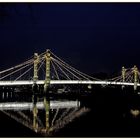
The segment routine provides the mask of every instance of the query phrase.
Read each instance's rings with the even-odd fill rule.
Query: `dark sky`
[[[0,69],[4,69],[19,63],[25,60],[36,52],[40,53],[45,51],[48,48],[57,55],[76,68],[86,73],[90,74],[100,72],[105,72],[110,73],[115,71],[119,71],[123,65],[127,67],[131,67],[135,64],[140,66],[140,3],[71,3],[17,3],[7,4],[1,3],[0,6]]]

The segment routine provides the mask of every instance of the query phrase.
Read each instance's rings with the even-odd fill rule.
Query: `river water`
[[[123,90],[119,86],[118,88],[112,87],[113,88],[107,87],[94,87],[91,92],[83,95],[79,100],[81,101],[81,105],[90,108],[90,112],[87,113],[78,118],[77,118],[72,122],[54,134],[52,137],[140,137],[140,115],[135,115],[131,113],[131,110],[135,110],[139,111],[140,109],[140,98],[139,94],[135,93],[132,88],[127,88]],[[34,132],[18,123],[7,116],[0,112],[0,137],[42,137],[41,135]]]

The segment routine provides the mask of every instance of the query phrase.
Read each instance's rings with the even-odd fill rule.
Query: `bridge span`
[[[80,84],[95,85],[119,85],[124,86],[122,85],[127,86],[133,86],[136,84],[131,82],[125,82],[109,81],[98,81],[82,80],[50,80],[50,85],[60,85],[71,84],[75,85],[73,84]],[[34,83],[34,81],[23,80],[21,81],[0,81],[0,86],[14,86],[29,85],[33,85]],[[44,80],[39,80],[35,82],[37,83],[36,84],[40,85],[44,85],[45,84]],[[140,86],[140,83],[136,83],[138,85],[136,86]]]
[[[32,102],[23,101],[21,102],[13,101],[15,102],[6,102],[0,103],[0,111],[4,112],[7,115],[35,131],[36,132],[42,133],[45,135],[49,135],[51,131],[54,131],[63,127],[77,117],[89,111],[89,109],[80,105],[78,101],[63,101],[59,100],[58,102],[51,102],[50,98],[47,96],[49,87],[51,85],[88,85],[89,88],[92,85],[105,85],[122,86],[122,88],[126,86],[130,86],[134,87],[134,90],[137,91],[137,89],[140,85],[140,72],[136,66],[132,68],[126,68],[122,67],[121,71],[114,77],[109,79],[107,78],[103,80],[101,79],[95,78],[80,71],[76,69],[64,61],[54,54],[49,50],[39,55],[36,53],[34,53],[34,56],[22,63],[10,68],[0,71],[0,82],[1,92],[7,95],[8,92],[12,92],[6,87],[11,86],[17,86],[20,88],[24,88],[21,86],[28,86],[32,87],[31,96]],[[42,93],[42,98],[40,103],[38,92]],[[38,88],[40,87],[35,85],[41,85],[43,91]],[[19,98],[24,95],[18,93]],[[54,108],[53,113],[49,110]],[[55,87],[58,88],[58,86]]]

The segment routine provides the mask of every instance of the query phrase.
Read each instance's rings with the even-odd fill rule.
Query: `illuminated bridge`
[[[140,85],[139,81],[140,79],[140,74],[138,69],[135,65],[133,68],[127,68],[123,67],[119,75],[115,77],[109,79],[101,80],[88,75],[74,68],[54,54],[49,50],[39,55],[36,52],[31,58],[24,62],[20,64],[2,71],[0,71],[0,91],[2,96],[11,96],[11,98],[15,98],[11,95],[15,92],[20,92],[24,89],[29,89],[32,97],[31,101],[19,101],[21,102],[13,101],[0,102],[0,110],[4,113],[26,126],[34,131],[46,136],[50,135],[54,132],[63,127],[74,119],[85,113],[89,111],[89,109],[85,107],[80,106],[80,102],[77,100],[59,100],[57,101],[53,99],[48,97],[51,93],[50,92],[52,87],[57,87],[59,92],[63,93],[63,89],[59,89],[59,86],[80,85],[86,85],[90,90],[94,85],[113,86],[120,86],[123,88],[129,86],[133,86],[135,92]]]

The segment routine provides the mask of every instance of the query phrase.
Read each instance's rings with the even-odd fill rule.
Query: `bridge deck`
[[[91,84],[102,85],[121,85],[134,86],[134,83],[126,82],[118,82],[112,81],[114,82],[108,81],[90,81],[86,80],[88,81],[84,80],[85,81],[79,80],[52,80],[51,79],[50,84],[54,85],[52,84],[57,84],[55,85],[60,84],[89,84],[93,85]],[[0,81],[0,86],[11,86],[26,85],[32,85],[33,83],[33,81]],[[38,79],[37,84],[42,85],[44,84],[44,80],[39,80]],[[137,82],[137,86],[140,86],[139,82],[138,84]]]

